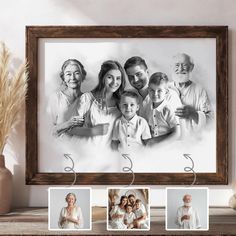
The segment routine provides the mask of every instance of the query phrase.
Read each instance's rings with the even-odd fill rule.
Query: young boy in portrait
[[[121,96],[119,105],[122,116],[116,120],[113,130],[112,144],[112,148],[121,152],[133,151],[139,147],[145,146],[147,142],[151,137],[150,130],[147,121],[143,118],[137,115],[137,111],[139,110],[139,97],[135,92],[131,91],[125,91]]]
[[[134,221],[136,218],[136,217],[133,211],[132,205],[128,204],[126,206],[126,212],[124,216],[124,224],[127,225],[127,229],[131,229],[134,228]]]
[[[182,106],[181,102],[176,92],[168,88],[168,78],[166,74],[159,72],[155,72],[150,78],[148,86],[148,95],[144,102],[144,105],[140,111],[140,115],[146,119],[150,127],[152,138],[148,141],[148,145],[152,145],[166,139],[176,139],[180,137],[180,130],[179,119],[175,115],[175,109]]]
[[[149,225],[147,218],[147,213],[144,205],[143,205],[141,200],[139,199],[137,199],[135,204],[136,206],[135,210],[134,211],[136,218],[133,222],[134,223],[134,227],[136,228],[147,229],[149,228],[148,223]]]

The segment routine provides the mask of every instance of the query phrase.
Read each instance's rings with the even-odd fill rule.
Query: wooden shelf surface
[[[75,234],[77,235],[81,234],[85,235],[114,235],[121,234],[121,231],[106,231],[106,207],[93,207],[92,214],[92,231],[48,231],[48,208],[26,208],[16,209],[9,213],[5,215],[0,215],[0,234],[3,235],[7,234],[22,235],[32,234],[35,235],[71,235]],[[230,208],[220,207],[215,207],[209,209],[209,231],[184,231],[165,231],[165,212],[164,208],[151,208],[151,231],[126,231],[122,233],[133,235],[195,235],[236,235],[236,211]]]

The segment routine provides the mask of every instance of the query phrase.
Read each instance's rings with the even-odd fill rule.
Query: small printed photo
[[[107,191],[108,196],[107,219],[107,230],[124,230],[128,231],[137,230],[150,230],[150,199],[149,201],[150,189],[148,188],[108,188],[108,193]]]
[[[166,218],[165,220],[166,230],[185,230],[194,231],[198,230],[207,231],[209,228],[209,197],[208,188],[194,188],[186,187],[184,188],[166,188]]]
[[[51,187],[48,191],[48,206],[49,210],[48,215],[48,229],[51,230],[91,230],[91,188],[73,187],[67,187],[69,188],[61,187]]]

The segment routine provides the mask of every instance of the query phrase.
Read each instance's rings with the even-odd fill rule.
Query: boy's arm
[[[140,217],[135,219],[138,221],[145,220],[147,216],[146,213],[142,213],[144,214]]]
[[[145,145],[147,145],[148,141],[151,139],[151,135],[149,126],[146,120],[144,119],[142,120],[143,124],[142,123],[143,128],[142,137],[141,136],[142,140],[142,143]]]
[[[150,141],[149,139],[148,145],[151,146],[157,143],[158,143],[162,142],[160,143],[164,144],[168,142],[176,140],[181,137],[180,136],[181,132],[179,122],[179,118],[175,116],[175,114],[173,110],[169,107],[168,108],[168,114],[166,118],[166,122],[167,122],[170,128],[168,133],[157,137],[153,137]]]
[[[168,142],[173,141],[179,138],[180,136],[180,126],[179,124],[175,126],[170,129],[170,132],[164,135],[159,136],[157,137],[153,137],[147,141],[147,145],[150,146],[152,146],[156,144],[161,142],[163,144]]]

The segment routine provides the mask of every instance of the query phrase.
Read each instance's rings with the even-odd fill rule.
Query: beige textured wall
[[[236,1],[232,0],[134,0],[102,0],[98,1],[90,0],[38,0],[34,1],[28,0],[20,0],[16,1],[12,0],[0,0],[1,11],[0,16],[0,40],[5,42],[10,49],[13,55],[13,66],[18,66],[24,58],[25,54],[25,26],[28,25],[229,25],[229,112],[230,116],[229,121],[229,177],[230,183],[236,178],[235,135],[236,126],[232,123],[236,118],[235,102],[236,100],[236,81],[233,79],[236,75],[236,67],[234,66],[236,62]],[[19,125],[10,139],[4,153],[7,157],[7,165],[14,173],[14,206],[47,206],[47,186],[26,186],[24,178],[25,168],[25,138],[24,111],[22,111],[22,121]],[[210,205],[227,205],[229,197],[232,193],[231,186],[210,186]],[[151,205],[164,205],[165,201],[165,197],[164,186],[152,186]],[[106,205],[105,198],[101,196],[106,194],[105,186],[94,187],[93,205]]]

